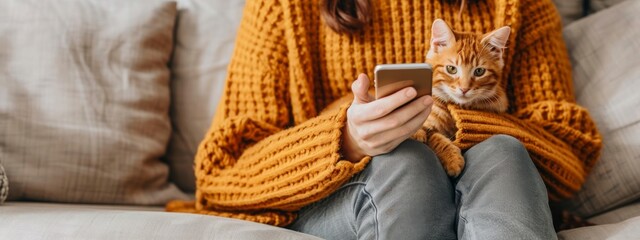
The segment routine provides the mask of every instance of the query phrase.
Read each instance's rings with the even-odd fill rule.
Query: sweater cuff
[[[508,114],[500,114],[461,109],[456,106],[448,106],[458,129],[454,143],[462,149],[467,149],[497,134],[509,135],[520,140],[528,151],[539,171],[549,191],[549,197],[553,200],[558,200],[568,198],[578,191],[585,180],[587,173],[587,168],[583,161],[579,160],[573,152],[575,148],[539,126],[517,118]]]
[[[329,195],[355,174],[363,169],[368,162],[368,157],[356,163],[341,159],[339,153],[342,136],[342,129],[346,120],[346,111],[349,105],[344,105],[339,109],[309,120],[297,126],[278,132],[256,142],[245,149],[232,152],[242,152],[241,156],[230,166],[215,167],[220,171],[213,175],[204,171],[198,174],[198,190],[196,196],[196,210],[201,211],[257,211],[266,209],[280,211],[295,211],[309,204],[317,201]],[[204,161],[199,166],[211,166],[208,154],[204,153],[197,157],[197,161]],[[229,135],[217,140],[224,141],[239,141],[237,136]],[[220,145],[212,143],[213,147]]]

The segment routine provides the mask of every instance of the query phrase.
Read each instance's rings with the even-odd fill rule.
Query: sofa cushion
[[[574,85],[578,103],[588,108],[603,138],[604,146],[600,160],[594,167],[582,189],[567,206],[584,217],[589,217],[640,198],[640,151],[640,110],[640,95],[637,90],[640,83],[640,32],[630,26],[640,26],[640,1],[627,1],[573,23],[564,30],[564,35],[570,54],[573,67]]]
[[[134,204],[162,204],[171,199],[186,198],[176,187],[168,182],[169,167],[159,159],[165,152],[171,130],[169,118],[169,70],[167,66],[172,50],[173,30],[176,14],[175,2],[145,0],[136,1],[122,0],[76,0],[54,1],[30,0],[1,0],[0,5],[0,158],[12,183],[8,198],[66,202]]]
[[[608,224],[620,222],[632,218],[640,216],[640,200],[631,204],[626,205],[616,209],[608,211],[596,216],[587,219],[591,222],[597,224]]]
[[[205,215],[157,212],[158,208],[143,208],[116,206],[49,204],[8,202],[0,208],[0,239],[144,239],[213,239],[228,240],[241,239],[314,240],[319,238],[285,229],[257,223],[233,219]]]
[[[178,0],[178,19],[176,29],[176,41],[174,55],[171,62],[172,77],[171,82],[171,114],[173,130],[166,158],[171,166],[171,179],[182,189],[189,192],[195,191],[195,179],[193,166],[195,153],[211,122],[221,96],[226,76],[227,66],[230,60],[236,33],[242,14],[244,0],[222,1],[200,0]]]
[[[613,6],[620,3],[629,0],[588,0],[589,2],[589,7],[591,12],[595,12],[600,11]]]
[[[567,25],[581,18],[585,15],[585,0],[553,0],[554,3],[562,19],[563,25]]]
[[[638,239],[640,236],[640,216],[618,223],[601,225],[579,228],[558,232],[558,240],[600,240],[604,239],[611,240],[623,240]]]

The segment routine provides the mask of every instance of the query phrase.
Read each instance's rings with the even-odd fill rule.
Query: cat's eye
[[[457,73],[457,69],[456,67],[451,65],[447,65],[446,67],[446,71],[450,74],[455,74]]]
[[[474,76],[479,77],[485,74],[486,70],[485,68],[476,68],[474,71]]]

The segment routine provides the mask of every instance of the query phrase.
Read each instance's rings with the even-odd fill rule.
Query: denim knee
[[[479,162],[471,162],[466,164],[480,164],[503,165],[522,165],[526,168],[535,168],[531,160],[525,147],[522,142],[512,136],[500,134],[501,135],[495,135],[480,143],[471,149],[474,149],[476,154],[490,155],[492,157],[482,158],[478,158]]]
[[[389,239],[426,239],[430,237],[436,239],[451,239],[455,237],[454,228],[455,217],[454,188],[434,152],[424,144],[413,140],[407,140],[402,143],[392,152],[374,157],[367,167],[363,172],[366,176],[363,193],[354,203],[358,218],[365,222],[372,217],[371,212],[366,210],[374,209],[381,235],[396,236]],[[366,212],[370,213],[367,217],[359,217]]]
[[[521,141],[516,138],[509,135],[501,134],[497,134],[499,135],[494,135],[483,142],[484,143],[490,144],[496,146],[501,146],[501,147],[506,149],[519,151],[520,150],[526,150],[523,145]]]
[[[508,135],[495,135],[469,149],[465,154],[466,164],[466,168],[474,168],[474,171],[486,172],[490,170],[497,173],[512,172],[519,174],[527,175],[532,177],[526,179],[532,179],[536,181],[542,182],[538,172],[525,147],[518,139]]]
[[[374,195],[383,194],[390,192],[401,195],[411,195],[417,202],[426,203],[439,202],[443,199],[453,199],[453,187],[440,162],[433,151],[424,144],[414,140],[407,140],[402,143],[392,152],[374,157],[359,177],[358,181],[365,182],[365,188]]]
[[[457,180],[456,187],[460,220],[458,226],[458,236],[466,239],[474,235],[481,239],[541,239],[536,237],[541,235],[554,236],[553,231],[549,232],[550,218],[547,193],[543,181],[525,147],[520,141],[513,137],[505,135],[495,135],[472,147],[464,153],[467,164],[462,174]]]
[[[444,173],[442,166],[434,152],[424,144],[415,140],[409,139],[400,144],[397,148],[387,154],[379,155],[373,158],[368,168],[370,177],[387,179],[396,178],[406,178],[419,183],[423,183],[429,181],[433,181],[429,179],[441,176],[438,172]]]

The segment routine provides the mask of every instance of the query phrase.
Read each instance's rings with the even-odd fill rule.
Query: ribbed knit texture
[[[598,157],[601,147],[601,138],[586,110],[575,104],[571,80],[570,65],[560,29],[560,19],[550,0],[483,0],[468,2],[459,16],[459,3],[436,0],[373,0],[373,20],[360,34],[348,35],[335,33],[322,23],[318,1],[298,0],[248,0],[246,6],[222,101],[211,127],[201,144],[195,160],[197,190],[195,203],[173,202],[166,206],[168,210],[217,215],[244,219],[281,226],[291,223],[297,210],[329,195],[352,176],[365,168],[370,156],[355,164],[340,158],[340,142],[348,105],[318,116],[319,112],[332,101],[348,93],[350,85],[361,71],[372,77],[376,64],[424,62],[429,44],[431,23],[437,18],[442,18],[458,31],[483,33],[508,24],[513,29],[505,56],[505,72],[503,81],[509,91],[510,109],[508,114],[485,113],[448,106],[458,126],[455,143],[464,150],[495,134],[508,134],[521,140],[529,151],[547,186],[551,200],[566,199],[578,190]]]

